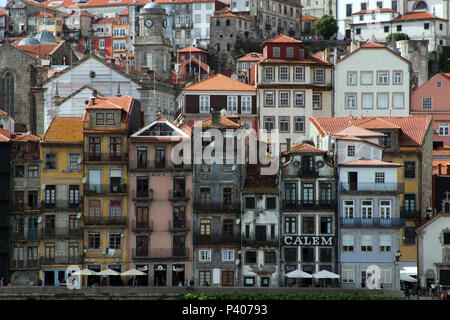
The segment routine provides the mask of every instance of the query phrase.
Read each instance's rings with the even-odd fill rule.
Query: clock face
[[[165,21],[164,19],[162,23],[164,28],[167,28],[167,21],[165,18]]]
[[[149,18],[148,17],[145,21],[145,26],[148,28],[152,27],[153,23],[153,21]]]

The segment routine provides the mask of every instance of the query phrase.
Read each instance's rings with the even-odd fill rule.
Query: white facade
[[[338,158],[338,162],[340,163],[357,160],[363,158],[367,159],[382,160],[383,150],[382,146],[376,147],[362,141],[336,140],[336,153]]]
[[[334,116],[409,116],[410,94],[410,64],[404,59],[387,48],[366,48],[362,47],[345,58],[337,62],[335,68],[335,89],[334,112]]]
[[[207,48],[209,44],[210,34],[210,16],[214,15],[215,7],[215,1],[207,2],[195,2],[195,0],[192,4],[192,17],[193,27],[191,35],[191,39],[196,39],[197,45],[198,46],[203,48]]]

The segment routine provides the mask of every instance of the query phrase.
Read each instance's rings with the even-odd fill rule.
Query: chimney
[[[212,125],[219,126],[221,125],[221,114],[220,110],[214,110],[216,109],[212,110],[212,116],[211,114],[212,120]]]
[[[450,166],[448,163],[447,166],[447,175],[450,175]]]
[[[441,165],[439,162],[438,167],[438,175],[441,175]]]

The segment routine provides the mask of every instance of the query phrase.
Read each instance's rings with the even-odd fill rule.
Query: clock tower
[[[135,50],[136,68],[140,70],[151,70],[153,71],[157,81],[163,81],[168,80],[171,74],[170,70],[171,62],[171,47],[169,39],[165,37],[167,24],[168,20],[164,9],[158,4],[154,2],[149,2],[141,9],[139,15],[137,35],[135,41]]]

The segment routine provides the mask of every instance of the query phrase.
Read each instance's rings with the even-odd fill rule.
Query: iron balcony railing
[[[86,226],[126,226],[127,224],[127,218],[123,216],[118,216],[120,217],[114,216],[106,216],[98,217],[89,216],[85,217],[85,222],[84,222]]]
[[[147,259],[145,260],[154,259],[185,259],[189,258],[189,248],[185,247],[186,248],[143,248],[145,249],[134,248],[132,253],[133,259]]]
[[[47,228],[45,226],[41,232],[41,238],[43,239],[64,238],[81,238],[83,234],[82,230],[79,228],[75,229],[63,228]]]
[[[153,189],[141,190],[139,190],[133,189],[133,200],[145,200],[149,201],[153,200]]]
[[[319,172],[319,170],[317,166],[312,166],[308,167],[300,167],[298,171],[298,175],[299,177],[314,176],[318,176]]]
[[[194,244],[240,244],[241,242],[241,234],[238,232],[232,233],[234,234],[215,233],[207,235],[203,234],[202,233],[201,235],[199,231],[196,231],[193,238]]]
[[[72,202],[68,200],[55,200],[54,202],[50,202],[42,201],[41,204],[41,208],[44,210],[78,210],[76,211],[82,210],[83,204],[82,200],[80,199]]]
[[[40,257],[40,265],[53,265],[60,264],[64,265],[69,264],[81,264],[82,262],[82,258],[79,254],[74,256],[64,256],[44,257]]]
[[[127,153],[115,152],[117,153],[101,153],[89,152],[84,154],[84,161],[87,162],[123,162],[127,161]]]
[[[94,195],[98,195],[119,194],[128,194],[127,184],[88,184],[84,186],[84,194],[89,196]]]
[[[361,227],[359,226],[376,227],[405,227],[405,218],[346,218],[340,217],[340,226],[356,226]]]
[[[412,210],[409,208],[402,206],[400,208],[400,216],[401,218],[410,219],[420,219],[421,217],[421,211],[419,210]]]
[[[367,192],[365,191],[374,192],[385,192],[404,193],[404,183],[375,183],[359,182],[357,183],[341,183],[339,184],[341,192]]]
[[[240,202],[223,203],[221,202],[207,202],[196,200],[198,201],[194,201],[194,209],[198,211],[207,212],[239,212],[240,210]]]
[[[144,171],[174,171],[181,170],[179,171],[188,170],[188,171],[192,170],[192,165],[190,164],[182,164],[178,165],[174,164],[158,163],[153,162],[155,161],[144,161],[140,162],[140,161],[133,160],[129,162],[129,169],[131,170]]]
[[[190,189],[186,189],[186,190],[177,191],[169,190],[169,200],[172,201],[186,201],[190,199]]]
[[[25,237],[24,232],[13,232],[12,235],[12,240],[17,241],[25,240]]]
[[[245,233],[243,233],[242,236],[242,241],[244,246],[276,246],[280,243],[278,237],[276,237],[270,238],[270,237],[266,235],[261,236],[257,236],[253,233],[250,233],[248,238]]]
[[[141,231],[150,232],[153,230],[153,221],[141,222],[139,222],[135,220],[133,220],[132,230],[135,232]]]
[[[177,231],[188,231],[190,228],[190,221],[188,220],[170,220],[169,225],[169,230],[172,231],[176,232]]]
[[[285,200],[282,202],[282,206],[284,210],[319,210],[334,209],[335,207],[335,201],[333,200]]]
[[[11,269],[30,269],[39,268],[39,260],[35,259],[37,260],[12,260],[11,263]]]
[[[38,230],[28,230],[27,233],[26,239],[29,241],[35,241],[39,240],[39,234]]]
[[[40,160],[40,152],[38,151],[13,151],[12,154],[12,159],[15,160],[21,159],[30,160]]]

